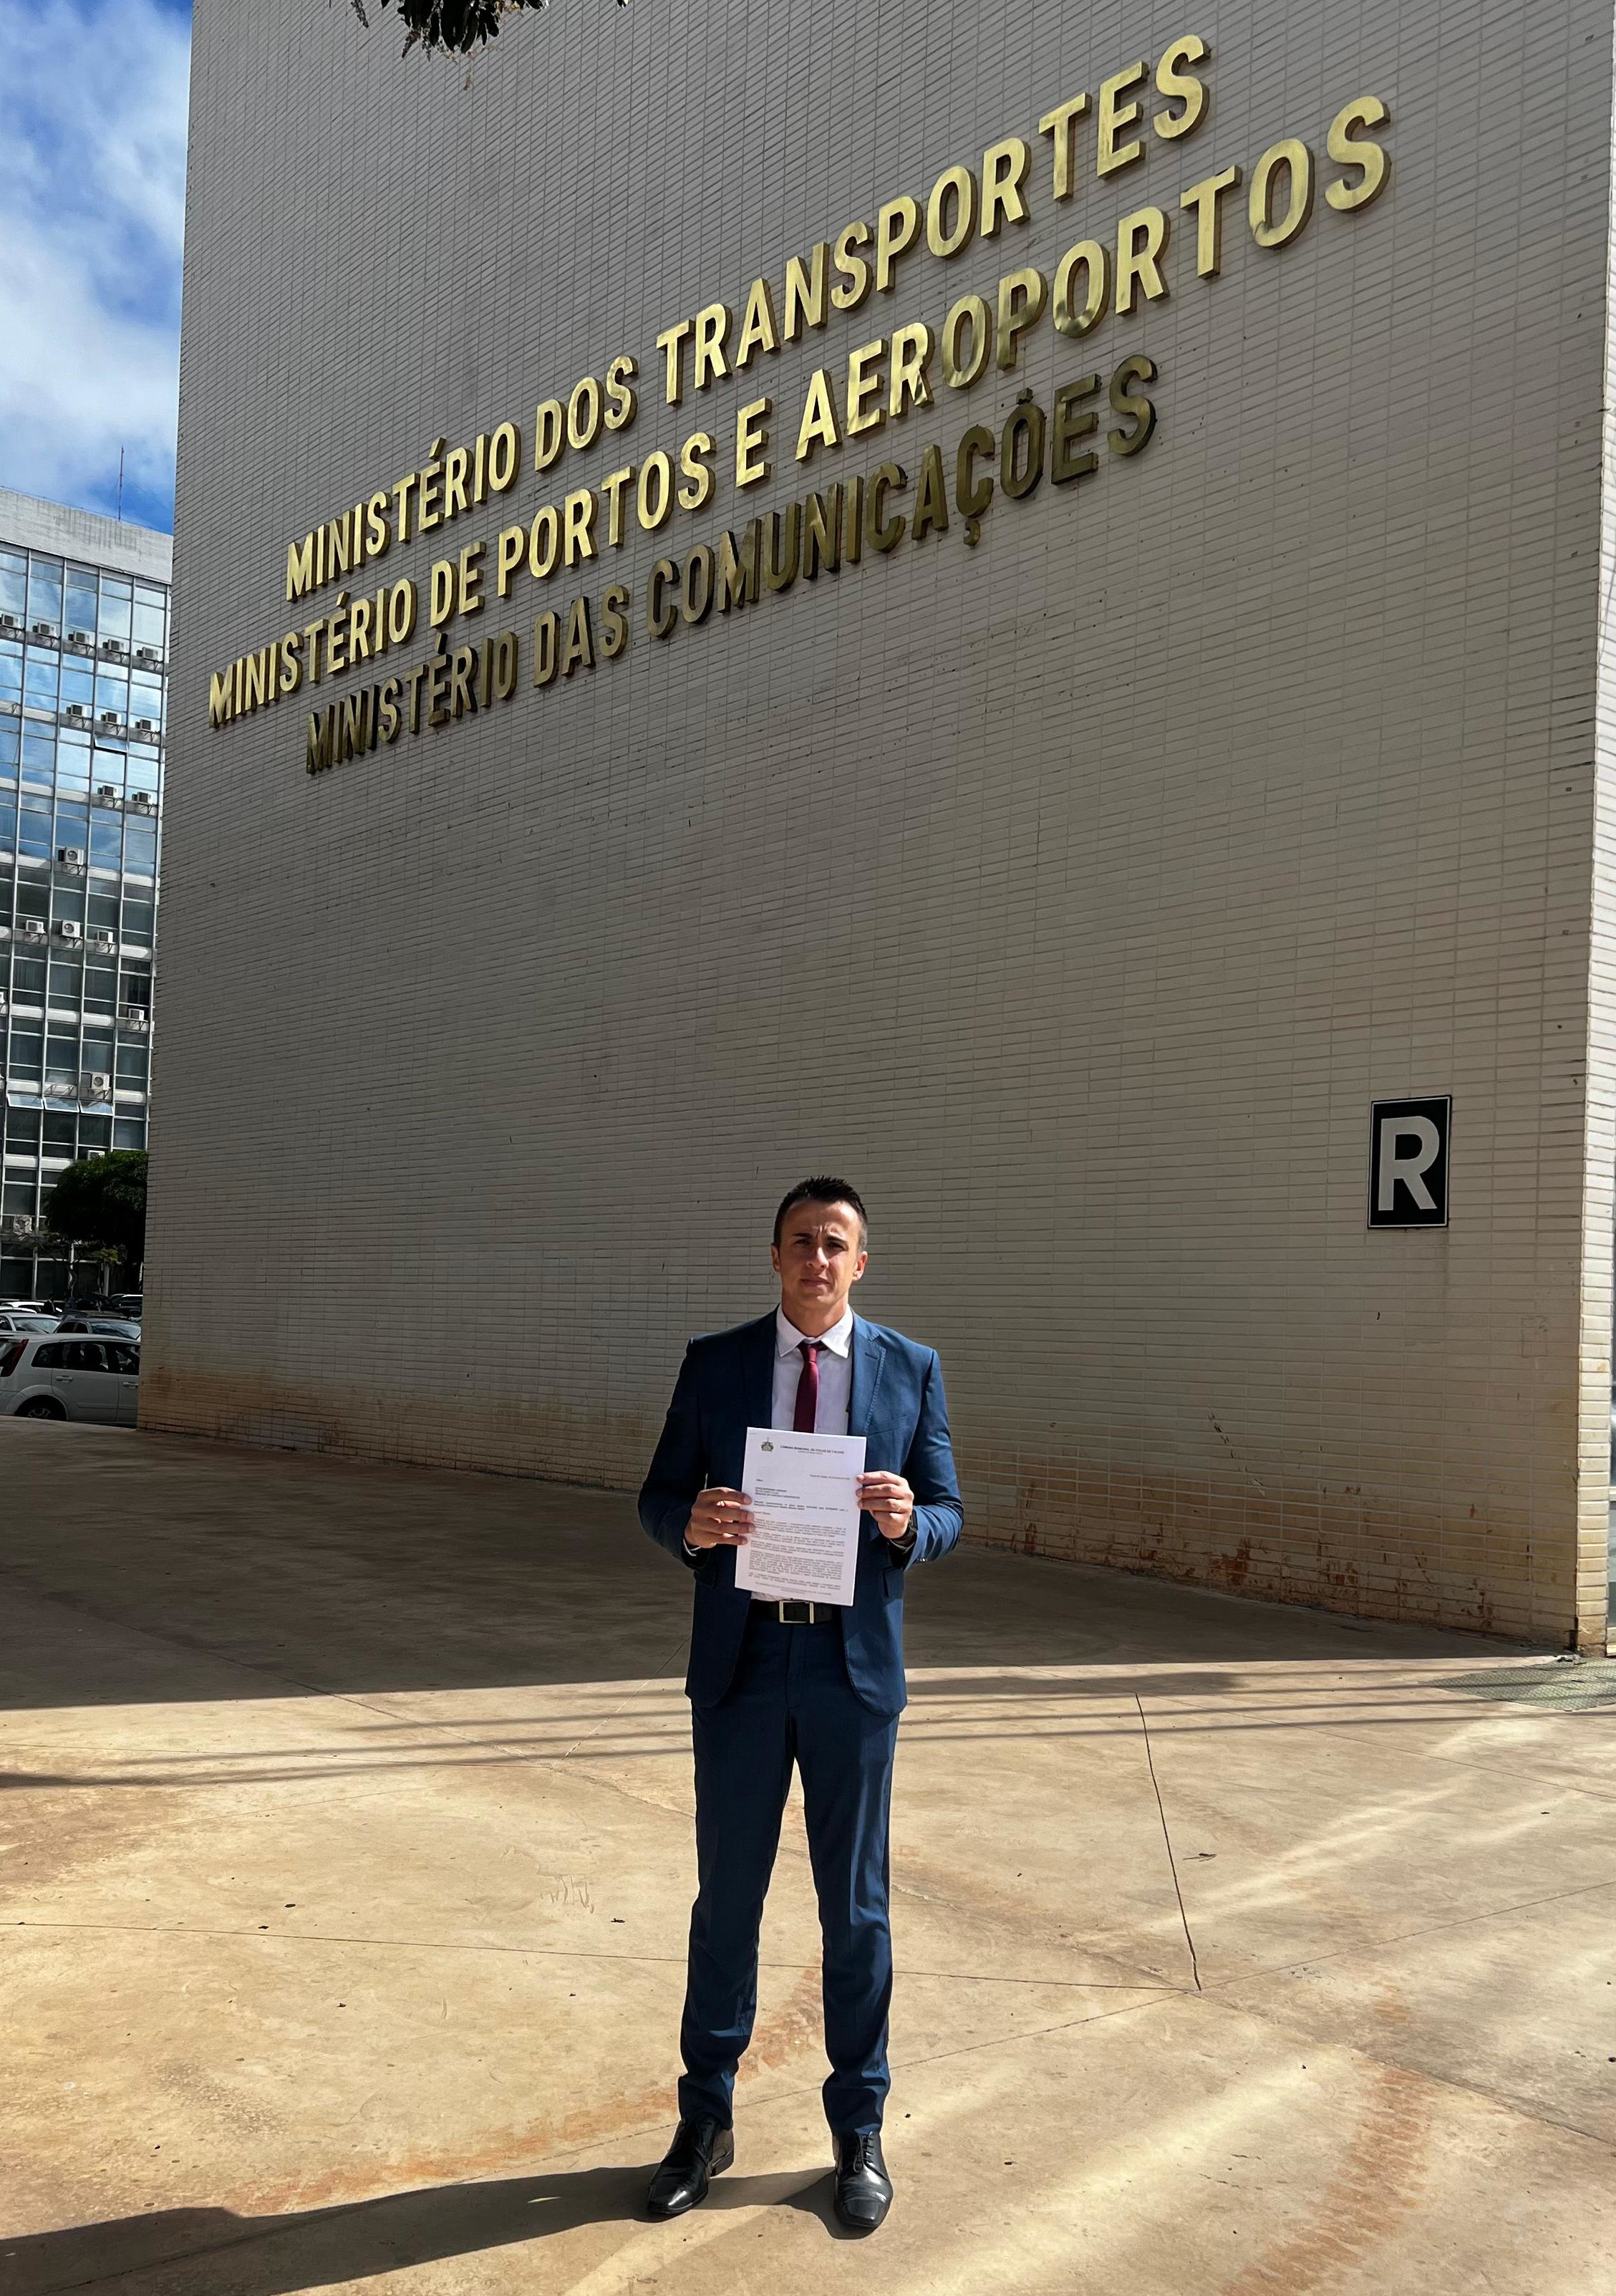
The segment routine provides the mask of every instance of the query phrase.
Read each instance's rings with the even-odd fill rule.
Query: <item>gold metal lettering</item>
[[[872,549],[885,554],[894,548],[906,529],[906,520],[901,512],[890,519],[886,516],[887,495],[907,486],[907,479],[901,466],[884,462],[869,479],[865,499],[865,532]]]
[[[1196,267],[1199,277],[1210,278],[1220,275],[1222,265],[1222,214],[1220,203],[1224,193],[1237,187],[1243,176],[1239,166],[1233,166],[1200,181],[1184,192],[1179,203],[1183,209],[1196,214]]]
[[[671,459],[666,450],[658,449],[648,457],[639,471],[637,488],[637,513],[641,528],[648,531],[655,529],[665,522],[673,507],[673,484]]]
[[[1119,225],[1116,264],[1115,311],[1123,316],[1134,308],[1136,283],[1147,302],[1165,297],[1169,291],[1159,261],[1168,242],[1169,220],[1161,208],[1145,207],[1122,218]]]
[[[827,323],[827,284],[831,250],[827,241],[816,243],[807,266],[800,257],[792,257],[787,261],[784,288],[783,340],[795,341],[806,327],[822,329]]]
[[[741,489],[767,480],[773,467],[767,452],[768,439],[767,420],[774,406],[771,398],[764,397],[743,405],[738,411],[736,424],[735,486]]]
[[[693,368],[694,387],[699,390],[706,389],[713,380],[723,379],[729,371],[724,349],[734,315],[725,303],[716,302],[701,308],[696,317]]]
[[[1253,170],[1247,209],[1253,238],[1259,248],[1271,249],[1285,244],[1301,230],[1310,216],[1313,201],[1312,159],[1308,146],[1298,138],[1284,138],[1266,151]],[[1287,205],[1276,218],[1272,213],[1273,180],[1282,168],[1286,172]]]
[[[951,388],[966,388],[982,373],[992,350],[993,318],[985,302],[979,295],[968,294],[959,299],[947,314],[941,334],[940,353],[944,379]],[[969,354],[962,354],[962,339],[969,329]]]
[[[1206,43],[1197,36],[1188,35],[1173,41],[1162,53],[1156,69],[1154,81],[1157,93],[1172,102],[1182,103],[1183,110],[1156,112],[1151,124],[1158,136],[1169,141],[1190,134],[1205,114],[1209,93],[1205,80],[1180,68],[1207,61],[1210,53]]]
[[[565,500],[563,511],[563,560],[568,567],[595,557],[596,554],[593,528],[597,508],[597,498],[593,489],[586,488],[569,494]]]
[[[870,293],[873,275],[871,265],[855,250],[869,243],[872,234],[869,224],[858,220],[846,226],[834,243],[834,264],[840,279],[831,291],[831,302],[839,309],[849,310],[857,308]]]
[[[885,419],[885,410],[880,402],[884,381],[876,365],[887,352],[884,336],[853,350],[849,357],[846,381],[846,435],[851,437],[880,427]]]
[[[978,188],[975,175],[964,165],[956,165],[944,171],[933,186],[927,204],[926,232],[928,248],[934,256],[946,259],[961,253],[974,234],[978,203]],[[947,220],[950,203],[953,209],[953,221]]]
[[[996,364],[1003,371],[1013,371],[1019,358],[1019,337],[1039,319],[1048,301],[1048,283],[1040,271],[1029,266],[1002,277],[998,284],[996,327],[997,345]]]
[[[842,515],[842,487],[837,482],[824,494],[810,493],[805,503],[800,569],[804,580],[816,580],[821,569],[835,573],[841,563],[841,533]]]
[[[508,595],[512,577],[522,562],[527,552],[527,529],[520,524],[501,530],[496,541],[496,588],[498,596],[502,599]]]
[[[1093,435],[1098,429],[1098,410],[1082,406],[1082,402],[1098,393],[1101,379],[1097,373],[1085,375],[1062,387],[1055,395],[1050,447],[1050,475],[1054,485],[1066,485],[1098,469],[1098,455],[1093,449],[1073,452],[1073,441]]]
[[[1109,450],[1123,456],[1141,451],[1153,435],[1158,413],[1148,393],[1129,389],[1129,385],[1155,380],[1158,371],[1152,358],[1139,354],[1122,362],[1113,373],[1109,388],[1109,402],[1113,411],[1132,422],[1131,431],[1113,428],[1107,433]]]
[[[1381,194],[1390,176],[1390,154],[1380,145],[1364,139],[1354,132],[1360,128],[1374,129],[1390,125],[1390,114],[1386,103],[1374,95],[1356,97],[1339,112],[1330,125],[1326,146],[1329,158],[1337,164],[1362,170],[1356,183],[1344,176],[1331,183],[1325,191],[1326,203],[1340,213],[1365,208]]]
[[[673,562],[660,558],[653,564],[647,589],[647,630],[652,636],[664,639],[671,635],[677,619],[677,605],[665,594],[678,582],[678,569]]]
[[[612,472],[603,480],[601,489],[608,505],[608,543],[613,548],[623,545],[625,529],[624,491],[636,474],[631,464]]]
[[[656,346],[663,353],[665,364],[665,403],[677,406],[683,401],[683,345],[693,331],[693,321],[683,320],[657,336]]]
[[[915,201],[905,193],[880,208],[877,218],[875,281],[877,291],[889,291],[894,284],[894,270],[898,258],[913,246],[919,233],[921,219],[920,209]]]
[[[779,342],[770,286],[767,278],[755,279],[749,292],[733,363],[737,372],[744,369],[759,348],[771,353],[778,351]]]
[[[1103,82],[1100,87],[1097,127],[1097,173],[1102,178],[1133,163],[1143,156],[1144,144],[1137,136],[1123,144],[1118,140],[1122,132],[1142,120],[1143,106],[1137,99],[1122,100],[1146,78],[1147,65],[1142,59]]]
[[[1083,92],[1046,112],[1038,121],[1038,132],[1050,139],[1053,152],[1052,195],[1057,201],[1071,198],[1075,188],[1075,161],[1077,121],[1088,111],[1089,94]]]
[[[894,332],[890,342],[891,371],[888,412],[895,420],[904,415],[910,406],[924,407],[932,404],[932,395],[927,370],[934,348],[934,338],[929,325],[919,322],[907,324]]]
[[[703,431],[696,431],[688,438],[681,447],[679,467],[687,483],[679,485],[677,500],[683,508],[693,511],[703,505],[713,494],[715,480],[714,470],[707,459],[715,452],[716,441],[712,435]]]
[[[291,602],[304,595],[315,586],[315,562],[316,535],[311,530],[299,544],[289,544],[287,551],[286,600]]]
[[[1109,298],[1110,259],[1106,248],[1095,240],[1081,240],[1062,258],[1054,278],[1053,326],[1061,333],[1078,338],[1090,330],[1103,315]],[[1079,301],[1074,291],[1080,276],[1083,295]]]
[[[594,376],[585,376],[576,384],[568,403],[567,430],[569,445],[575,449],[584,449],[593,444],[602,426],[603,408],[602,385]]]
[[[841,442],[836,398],[828,369],[820,368],[812,375],[806,398],[795,449],[795,459],[800,462],[809,460],[816,446],[837,447]]]
[[[565,413],[559,399],[552,398],[536,406],[533,466],[536,472],[542,472],[552,466],[560,455],[565,441]]]
[[[606,388],[607,404],[604,415],[604,428],[610,431],[619,431],[632,422],[637,410],[637,396],[628,384],[637,374],[637,362],[633,357],[620,355],[611,360],[606,372]]]
[[[1030,149],[1022,138],[1012,135],[989,147],[984,153],[982,165],[980,236],[990,239],[998,234],[1001,219],[1013,223],[1025,220],[1029,211],[1022,189],[1030,164]]]
[[[603,600],[603,624],[600,648],[603,660],[616,659],[626,648],[628,638],[628,625],[623,610],[630,602],[631,593],[628,585],[615,584],[607,588]]]
[[[922,456],[912,528],[912,537],[917,544],[933,531],[947,531],[949,519],[940,447],[935,444],[927,445]]]

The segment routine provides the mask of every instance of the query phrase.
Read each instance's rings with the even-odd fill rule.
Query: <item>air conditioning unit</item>
[[[83,704],[70,703],[66,706],[64,713],[66,718],[70,724],[82,725],[88,722],[87,713]]]
[[[31,1237],[35,1232],[34,1221],[29,1215],[11,1214],[0,1218],[0,1232],[10,1238],[20,1240]]]
[[[82,944],[83,928],[77,921],[63,918],[55,923],[53,930],[57,937],[64,943],[75,945]]]
[[[15,927],[16,933],[25,939],[44,940],[47,935],[46,924],[42,919],[20,917]]]
[[[103,784],[96,787],[95,797],[97,802],[105,805],[119,805],[120,793],[118,786],[113,784]]]
[[[70,629],[67,635],[67,641],[69,644],[81,650],[93,650],[94,644],[93,633],[81,629]]]
[[[60,865],[70,870],[83,870],[86,864],[86,849],[70,846],[58,849],[56,857]]]
[[[21,627],[20,620],[14,614],[8,612],[0,612],[0,632],[12,633],[18,632]]]
[[[144,645],[135,648],[135,660],[143,666],[152,667],[160,666],[163,659],[158,649],[149,645]]]
[[[122,641],[115,637],[110,637],[102,641],[101,651],[103,655],[111,657],[120,657],[125,651]]]
[[[94,1100],[104,1100],[111,1097],[112,1078],[108,1072],[83,1071],[79,1080],[80,1097]]]
[[[115,709],[106,709],[99,713],[97,723],[103,729],[117,729],[121,723],[120,714]]]
[[[154,739],[157,730],[155,722],[148,718],[141,717],[134,720],[134,731],[137,734]]]
[[[140,1029],[147,1029],[150,1024],[150,1015],[146,1008],[132,1004],[120,1004],[118,1007],[118,1020],[120,1026]]]
[[[36,640],[54,640],[56,634],[54,626],[47,621],[40,620],[30,625],[30,634]]]
[[[152,813],[155,811],[155,800],[148,792],[130,792],[127,800],[127,808],[145,813]]]
[[[107,952],[115,951],[117,945],[117,936],[108,928],[88,928],[86,939],[92,947]]]

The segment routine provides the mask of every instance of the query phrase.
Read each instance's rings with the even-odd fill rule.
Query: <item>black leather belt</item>
[[[800,1600],[781,1600],[768,1601],[754,1598],[752,1603],[753,1611],[769,1621],[794,1625],[828,1625],[833,1623],[841,1606]]]

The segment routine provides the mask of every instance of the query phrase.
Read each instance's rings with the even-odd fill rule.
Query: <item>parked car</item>
[[[57,1316],[42,1311],[8,1308],[0,1311],[0,1333],[27,1332],[31,1333],[46,1333],[57,1328]]]
[[[138,1292],[120,1294],[108,1294],[97,1304],[100,1312],[126,1317],[135,1322],[142,1321],[144,1311],[144,1295]]]
[[[0,1415],[72,1420],[134,1425],[136,1419],[140,1363],[139,1346],[116,1338],[63,1338],[54,1335],[18,1335],[0,1341]]]
[[[48,1303],[36,1300],[8,1299],[0,1300],[0,1311],[49,1312]]]
[[[141,1337],[141,1325],[131,1319],[79,1314],[76,1312],[63,1317],[53,1327],[63,1333],[86,1333],[139,1341]]]

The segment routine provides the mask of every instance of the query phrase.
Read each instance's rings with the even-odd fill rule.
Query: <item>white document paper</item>
[[[850,1605],[854,1598],[859,1524],[856,1480],[864,1472],[865,1439],[749,1427],[744,1457],[743,1488],[752,1505],[755,1527],[748,1543],[736,1550],[735,1584],[760,1598]]]

